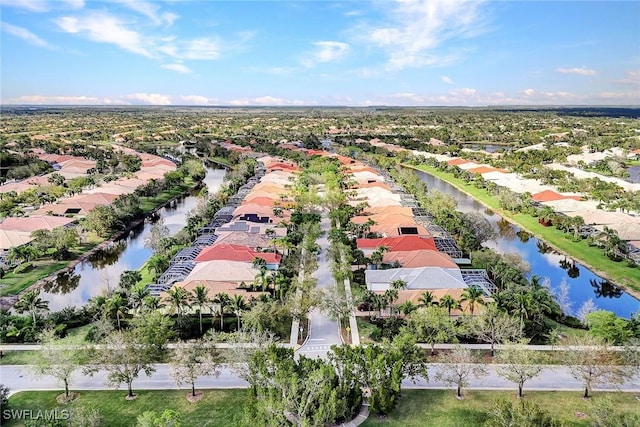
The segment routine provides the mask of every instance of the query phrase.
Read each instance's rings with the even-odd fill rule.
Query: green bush
[[[33,263],[31,262],[25,262],[21,264],[14,268],[13,273],[18,274],[23,273],[29,271],[34,268]]]

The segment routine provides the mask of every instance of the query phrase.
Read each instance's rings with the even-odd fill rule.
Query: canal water
[[[495,241],[487,242],[485,246],[490,247],[501,253],[517,253],[532,267],[528,276],[537,275],[543,278],[548,278],[551,289],[557,292],[562,282],[566,281],[569,288],[569,297],[572,307],[571,314],[575,315],[587,300],[592,299],[597,309],[609,310],[621,317],[629,318],[631,314],[640,310],[640,301],[628,294],[609,282],[596,275],[582,265],[563,255],[553,252],[542,242],[488,210],[486,207],[448,183],[434,176],[421,172],[416,172],[429,189],[438,190],[455,198],[458,203],[458,210],[462,212],[479,212],[488,219],[498,232],[498,236]]]
[[[60,275],[56,281],[45,287],[41,297],[49,302],[50,311],[57,311],[70,306],[81,306],[86,303],[89,298],[100,295],[113,288],[117,287],[121,273],[126,270],[137,270],[152,256],[152,250],[144,247],[144,239],[149,234],[152,224],[149,220],[130,231],[129,235],[117,241],[110,247],[97,252],[86,260],[78,264],[73,271],[68,274]],[[195,194],[178,199],[175,205],[162,208],[158,212],[159,217],[164,219],[164,223],[168,228],[172,236],[184,227],[186,215],[196,206],[198,198]],[[210,195],[216,193],[222,184],[226,171],[218,169],[209,169],[203,182],[207,187]]]

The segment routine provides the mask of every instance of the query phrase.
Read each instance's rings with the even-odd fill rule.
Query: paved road
[[[320,310],[316,309],[310,312],[310,332],[307,341],[295,352],[313,358],[318,357],[325,358],[332,344],[342,344],[338,322],[330,318]],[[325,213],[322,218],[321,225],[321,230],[325,233],[316,241],[321,249],[318,259],[318,269],[313,273],[313,277],[317,279],[317,288],[321,289],[325,289],[330,285],[335,283],[330,266],[331,262],[328,258],[328,250],[329,246],[328,235],[330,228],[330,221]]]
[[[34,378],[25,366],[0,366],[0,382],[10,387],[12,393],[23,390],[62,390],[62,385],[52,377]],[[566,367],[559,366],[545,368],[540,376],[525,383],[524,391],[531,390],[583,391],[583,385],[572,377]],[[215,388],[246,388],[249,384],[239,377],[237,370],[230,365],[223,367],[219,377],[203,377],[196,382],[196,387],[204,389]],[[155,373],[150,377],[146,377],[143,373],[133,384],[134,389],[178,389],[174,381],[170,378],[167,364],[157,364]],[[485,365],[488,371],[488,376],[470,381],[470,389],[485,390],[518,390],[515,385],[499,377],[496,373],[496,365]],[[434,380],[441,365],[437,364],[429,364],[429,381],[421,379],[414,383],[408,380],[404,381],[402,387],[408,389],[442,389],[451,388],[448,384]],[[98,372],[92,377],[85,376],[79,373],[71,384],[71,390],[97,390],[108,389],[104,384],[105,372]],[[640,393],[640,377],[636,375],[625,382],[618,390]],[[603,390],[614,390],[610,386]],[[122,384],[122,388],[126,389],[126,385]]]

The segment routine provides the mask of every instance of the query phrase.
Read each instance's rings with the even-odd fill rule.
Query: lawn
[[[495,400],[499,398],[517,399],[515,391],[486,391],[474,390],[468,393],[467,397],[461,401],[456,399],[454,390],[404,390],[396,408],[387,418],[382,419],[372,416],[362,425],[366,427],[380,426],[391,427],[421,427],[426,425],[442,427],[457,427],[462,426],[469,427],[482,426],[487,417],[485,413],[492,405]],[[567,427],[586,427],[591,425],[588,419],[579,419],[575,414],[579,412],[584,413],[589,413],[589,401],[582,398],[580,392],[525,392],[525,399],[535,402],[554,416],[563,420]],[[631,412],[640,410],[639,404],[633,393],[602,393],[596,392],[594,399],[606,394],[612,398],[614,406],[620,411]]]
[[[227,426],[233,426],[238,425],[244,409],[244,403],[246,399],[246,390],[240,389],[228,389],[226,390],[206,390],[202,399],[194,403],[190,403],[186,399],[187,390],[145,390],[135,391],[138,395],[137,399],[130,401],[125,400],[126,390],[112,391],[81,391],[79,399],[68,405],[58,405],[55,400],[60,391],[37,392],[24,392],[18,393],[11,397],[9,403],[9,408],[15,410],[26,410],[31,409],[35,414],[38,410],[67,409],[71,411],[79,407],[92,407],[97,409],[103,418],[103,425],[114,427],[135,426],[137,417],[146,411],[155,411],[159,414],[166,409],[172,409],[182,414],[182,427]],[[3,421],[2,426],[17,426],[22,424],[14,420]]]
[[[604,255],[602,250],[588,244],[585,240],[575,241],[567,234],[552,227],[546,227],[540,224],[537,218],[523,214],[512,214],[501,209],[497,200],[484,189],[480,189],[450,174],[427,165],[413,166],[407,166],[430,174],[442,179],[468,194],[492,209],[495,213],[515,223],[528,232],[552,246],[556,249],[588,267],[596,274],[608,279],[619,285],[623,286],[640,293],[640,268],[632,268],[623,262],[615,262]]]
[[[4,275],[0,282],[2,285],[0,287],[0,296],[16,295],[17,294],[31,285],[68,265],[69,261],[43,260],[33,261],[34,267],[32,270],[22,273],[15,274],[11,272]]]
[[[33,350],[25,350],[21,351],[4,351],[3,356],[0,360],[0,365],[26,365],[32,363],[34,358],[37,351]]]
[[[221,157],[209,157],[208,160],[217,164],[220,165],[231,168],[233,167],[233,165],[228,159]]]

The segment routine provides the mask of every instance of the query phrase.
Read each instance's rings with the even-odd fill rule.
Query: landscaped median
[[[604,255],[601,249],[588,244],[586,240],[574,241],[568,235],[553,227],[546,227],[540,224],[537,218],[522,213],[514,214],[501,209],[497,199],[483,188],[478,188],[471,184],[446,172],[441,171],[434,167],[426,165],[417,166],[405,164],[403,166],[427,173],[449,183],[492,210],[501,217],[515,224],[539,239],[544,241],[558,251],[574,259],[589,268],[596,274],[613,282],[622,287],[637,298],[640,298],[640,268],[630,268],[626,263],[612,261]]]

